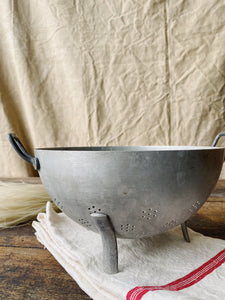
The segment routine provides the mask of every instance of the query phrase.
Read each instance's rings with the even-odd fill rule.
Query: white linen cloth
[[[101,260],[102,256],[102,247],[100,235],[86,229],[73,221],[63,213],[56,213],[48,202],[46,208],[46,213],[40,213],[33,223],[37,238],[50,252],[86,293],[95,300],[120,300],[125,299],[129,300],[172,299],[191,300],[204,299],[225,299],[225,241],[223,240],[206,237],[189,229],[191,243],[186,243],[183,239],[181,229],[178,227],[166,233],[151,238],[133,239],[118,239],[119,263],[119,273],[112,275],[105,274],[102,270]],[[141,288],[133,289],[138,286]],[[168,284],[174,281],[176,283]],[[145,288],[149,286],[153,288]]]

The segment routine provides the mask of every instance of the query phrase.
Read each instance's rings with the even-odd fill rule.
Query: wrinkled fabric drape
[[[28,151],[32,153],[34,147],[116,145],[210,145],[218,132],[225,130],[225,2],[221,0],[212,1],[198,0],[142,0],[138,1],[128,0],[92,0],[5,0],[0,2],[0,133],[1,153],[0,158],[1,176],[30,176],[37,175],[30,165],[19,158],[5,137],[8,132],[15,132],[24,144]],[[225,140],[219,143],[225,145]]]

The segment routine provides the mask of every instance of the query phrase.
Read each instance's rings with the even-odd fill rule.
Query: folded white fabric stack
[[[133,239],[118,239],[119,263],[119,273],[112,275],[105,274],[102,270],[101,260],[102,256],[102,247],[100,235],[87,230],[67,217],[64,213],[57,213],[52,209],[51,204],[47,202],[46,213],[40,213],[33,223],[38,240],[42,243],[88,295],[95,300],[120,300],[179,299],[184,300],[211,299],[225,299],[225,254],[225,241],[206,237],[189,229],[191,243],[186,243],[183,239],[182,233],[179,227],[166,233],[151,238]]]

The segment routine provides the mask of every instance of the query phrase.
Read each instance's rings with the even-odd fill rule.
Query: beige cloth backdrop
[[[0,129],[1,154],[0,159],[1,171],[0,176],[26,176],[35,174],[31,166],[18,157],[6,139],[7,132],[16,132],[30,153],[34,147],[53,146],[108,145],[210,145],[216,133],[225,129],[225,2],[221,0],[212,1],[208,0],[138,0],[4,0],[0,4]],[[225,140],[220,142],[225,146]]]

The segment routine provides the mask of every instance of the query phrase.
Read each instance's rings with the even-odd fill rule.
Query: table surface
[[[84,293],[75,282],[65,271],[54,258],[37,240],[34,234],[34,230],[29,223],[12,228],[0,230],[0,299],[39,299],[61,299],[88,300],[92,299]],[[200,210],[188,221],[188,227],[205,235],[218,238],[225,239],[225,180],[220,180],[210,197]]]

